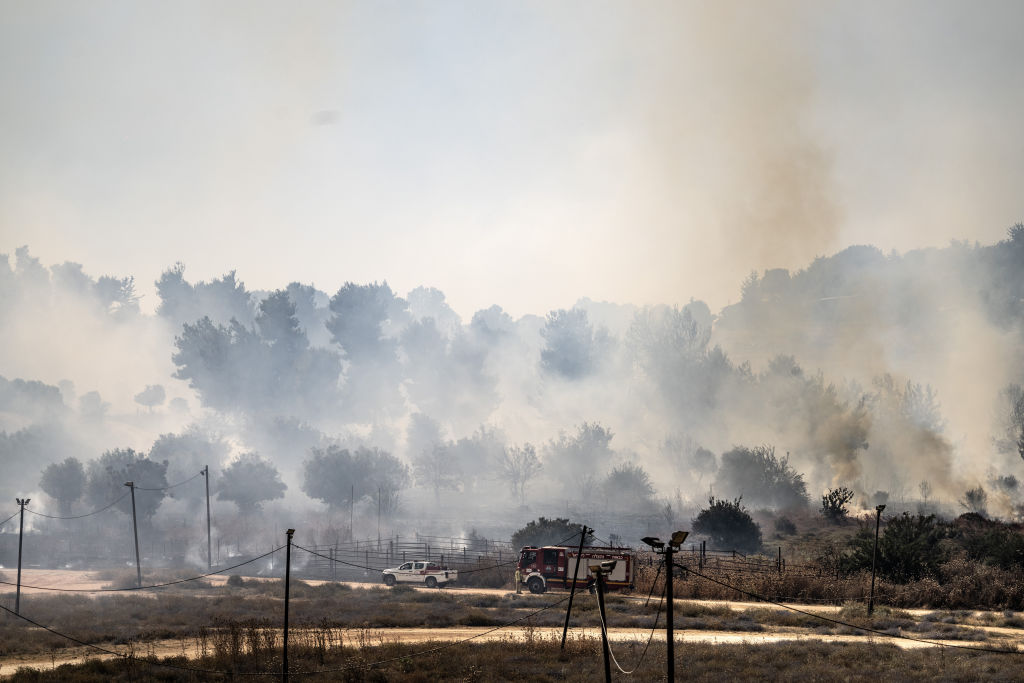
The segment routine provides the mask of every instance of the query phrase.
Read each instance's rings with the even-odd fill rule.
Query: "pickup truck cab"
[[[385,569],[382,573],[382,581],[389,586],[394,586],[397,582],[410,583],[417,583],[432,588],[450,584],[456,582],[458,572],[428,561],[413,561],[404,563],[399,568]]]

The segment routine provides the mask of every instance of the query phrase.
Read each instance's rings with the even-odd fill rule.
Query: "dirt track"
[[[458,627],[433,629],[417,628],[372,628],[359,630],[360,641],[371,643],[394,641],[410,643],[469,639],[491,641],[513,638],[559,639],[561,635],[561,628],[526,628]],[[934,647],[930,644],[881,636],[820,634],[801,629],[766,627],[765,631],[753,632],[694,630],[676,632],[677,642],[752,643],[770,643],[788,640],[831,642],[884,642],[907,648]],[[109,580],[98,578],[95,573],[71,570],[48,570],[30,569],[22,571],[23,594],[52,593],[45,588],[97,590],[109,585]],[[64,649],[52,656],[35,654],[0,658],[0,677],[7,677],[23,666],[44,669],[93,657],[113,657],[90,648],[76,647]],[[136,654],[166,657],[177,655],[199,656],[194,641],[173,639],[139,644]],[[988,640],[977,644],[989,647],[1024,647],[1024,631],[1010,628],[974,627],[987,635]],[[613,629],[609,633],[613,641],[646,640],[651,632],[645,629]],[[737,610],[771,607],[763,603],[698,600],[687,601],[709,606],[725,606]],[[827,614],[836,612],[841,608],[830,605],[793,605],[803,611]],[[570,629],[570,637],[600,639],[600,631],[596,628]],[[503,589],[456,587],[450,591],[505,595],[510,591]],[[226,583],[227,575],[214,575],[205,579],[215,586]],[[378,583],[348,583],[352,588],[365,589],[381,587]],[[652,635],[655,639],[664,640],[665,632],[661,628]],[[962,641],[932,641],[949,645],[968,644]],[[936,610],[906,610],[919,616]],[[5,593],[13,593],[13,586],[5,586]],[[111,648],[120,652],[127,652],[123,647]],[[416,590],[435,591],[439,589],[416,588]],[[311,585],[324,581],[310,580]],[[646,596],[629,596],[641,600]],[[154,594],[154,590],[142,593]]]

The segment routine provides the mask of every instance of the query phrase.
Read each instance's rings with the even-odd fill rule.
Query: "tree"
[[[977,514],[983,517],[987,516],[987,492],[980,486],[965,491],[964,497],[959,501],[960,505],[970,512]]]
[[[215,323],[226,324],[235,319],[246,326],[253,321],[253,303],[251,294],[246,291],[244,284],[237,280],[235,271],[231,271],[219,279],[191,284],[184,279],[185,265],[179,262],[162,273],[160,279],[155,283],[161,302],[157,309],[158,314],[169,321],[175,329],[180,329],[183,324],[193,322],[207,316]]]
[[[890,519],[878,543],[877,570],[881,577],[899,584],[931,576],[936,578],[940,565],[946,560],[946,553],[941,546],[940,542],[944,535],[934,515],[921,515],[911,516],[905,512],[900,516]],[[850,553],[843,561],[844,568],[848,571],[870,570],[874,548],[874,526],[866,523],[850,542]]]
[[[334,342],[342,349],[349,364],[343,389],[345,404],[353,421],[366,422],[374,421],[381,415],[392,415],[404,410],[404,399],[400,390],[402,378],[401,367],[398,361],[398,342],[396,337],[409,319],[406,302],[394,294],[387,283],[361,286],[348,282],[331,298],[329,306],[332,315],[326,324]]]
[[[251,452],[243,454],[222,471],[219,481],[217,499],[233,502],[241,514],[251,514],[259,511],[265,501],[282,498],[287,487],[281,480],[279,472],[268,460],[262,458],[256,453]]]
[[[177,368],[174,377],[189,381],[189,386],[197,391],[204,405],[224,411],[245,411],[262,414],[269,412],[280,414],[316,414],[336,407],[337,382],[341,372],[341,359],[335,351],[311,347],[294,314],[295,308],[285,292],[278,291],[263,300],[255,323],[247,326],[233,318],[227,325],[215,324],[208,316],[183,325],[181,334],[175,338],[176,351],[171,357]]]
[[[40,482],[40,488],[48,495],[58,501],[61,516],[70,516],[73,503],[81,498],[84,491],[86,480],[85,470],[81,462],[73,457],[69,457],[60,463],[53,463],[43,470]]]
[[[192,427],[180,434],[169,433],[160,435],[154,443],[149,452],[149,459],[168,463],[167,476],[170,481],[177,482],[187,480],[209,465],[212,470],[218,470],[231,451],[229,445],[220,437],[202,432],[197,427]],[[173,498],[197,503],[205,499],[205,489],[201,481],[173,489],[168,494]]]
[[[451,447],[444,444],[439,444],[430,449],[422,451],[413,461],[413,469],[417,483],[431,488],[434,492],[436,501],[440,501],[440,490],[457,490],[461,482],[462,472],[457,461],[453,456]]]
[[[92,421],[102,421],[106,413],[110,406],[108,402],[103,401],[99,391],[91,391],[82,395],[79,399],[79,412],[83,418]]]
[[[498,429],[481,424],[469,437],[463,437],[448,445],[450,452],[456,463],[464,492],[472,490],[482,481],[493,479],[495,463],[499,463],[503,457],[506,445],[504,436]]]
[[[548,519],[544,517],[540,517],[513,533],[511,540],[513,547],[556,545],[566,544],[572,546],[578,545],[582,525],[570,522],[567,518]]]
[[[94,508],[103,507],[120,498],[117,509],[128,515],[132,513],[131,500],[124,496],[128,492],[124,483],[132,481],[136,488],[136,510],[143,523],[150,523],[165,496],[168,483],[166,477],[167,463],[150,460],[146,455],[129,448],[111,450],[87,464],[86,498]]]
[[[702,481],[704,475],[714,473],[718,467],[717,458],[713,452],[701,446],[695,439],[687,435],[668,436],[661,445],[660,450],[662,455],[670,462],[677,473],[683,475],[696,474],[698,482]]]
[[[535,449],[531,444],[527,443],[520,447],[514,445],[503,449],[499,465],[499,476],[510,484],[513,496],[517,496],[521,503],[525,503],[525,487],[528,481],[539,473],[542,466]]]
[[[643,467],[636,463],[628,462],[616,466],[604,479],[601,484],[606,502],[613,507],[635,509],[645,507],[650,507],[654,488],[646,471]]]
[[[693,531],[708,536],[712,543],[722,549],[733,549],[743,552],[757,552],[762,546],[762,537],[760,528],[741,503],[742,497],[733,500],[717,499],[711,496],[708,507],[701,510],[693,522]]]
[[[166,399],[166,393],[164,387],[159,384],[154,385],[147,385],[144,390],[134,396],[134,401],[139,404],[147,408],[151,411],[155,407],[163,404]]]
[[[327,325],[334,341],[343,348],[348,359],[353,363],[375,362],[388,364],[395,361],[397,344],[394,335],[397,327],[404,324],[408,317],[406,302],[395,295],[386,282],[363,285],[346,282],[329,302],[330,309],[333,314]]]
[[[595,368],[608,344],[607,332],[601,328],[595,332],[590,324],[585,310],[574,308],[570,310],[561,309],[549,313],[541,333],[546,343],[541,353],[541,366],[547,372],[572,380],[579,379],[591,374]]]
[[[839,487],[834,489],[828,489],[827,493],[822,496],[822,506],[821,513],[828,521],[835,524],[842,523],[846,518],[849,512],[847,505],[854,499],[854,492],[845,487]]]
[[[715,407],[720,387],[731,372],[732,367],[727,357],[720,347],[709,348],[711,333],[710,320],[703,320],[707,307],[701,302],[694,302],[682,308],[660,306],[645,308],[638,312],[625,337],[635,364],[657,388],[674,416],[680,416],[693,424]]]
[[[375,448],[360,447],[354,451],[334,445],[323,448],[312,448],[311,457],[303,463],[303,491],[312,498],[318,499],[335,509],[342,508],[367,496],[375,496],[380,488],[382,496],[382,508],[385,501],[383,495],[386,491],[391,504],[397,504],[397,493],[408,485],[409,475],[407,466],[389,453]]]
[[[790,466],[788,455],[782,458],[776,457],[774,446],[764,445],[751,448],[737,447],[723,454],[715,483],[716,490],[729,492],[746,498],[755,505],[766,505],[780,508],[803,507],[808,504],[808,496],[803,476]]]
[[[551,477],[562,480],[566,483],[575,483],[578,490],[582,488],[585,481],[595,471],[604,471],[614,456],[614,451],[609,447],[614,434],[608,429],[596,422],[590,423],[584,422],[578,426],[576,434],[572,437],[560,432],[558,439],[549,441],[545,448],[544,459],[545,467]]]

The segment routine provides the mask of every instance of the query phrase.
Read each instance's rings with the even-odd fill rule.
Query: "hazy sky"
[[[497,302],[515,315],[569,306],[580,296],[641,304],[707,299],[715,308],[738,298],[740,281],[752,269],[802,266],[815,256],[865,242],[900,251],[962,239],[994,242],[1024,216],[1024,61],[1020,49],[1024,2],[1014,1],[792,2],[338,2],[48,2],[0,0],[0,253],[25,244],[46,264],[80,261],[91,275],[135,275],[151,309],[154,282],[162,270],[180,259],[190,280],[209,279],[234,268],[249,288],[276,288],[298,279],[332,293],[345,281],[387,280],[401,294],[420,284],[441,288],[462,316]]]

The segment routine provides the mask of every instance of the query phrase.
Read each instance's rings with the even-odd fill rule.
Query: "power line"
[[[130,491],[125,493],[115,500],[103,507],[88,513],[80,515],[63,517],[50,515],[32,510],[28,508],[25,509],[31,513],[38,516],[51,519],[67,520],[85,518],[102,512],[114,506],[130,494]]]
[[[388,567],[378,568],[372,567],[349,562],[335,558],[330,557],[293,543],[293,547],[297,549],[302,550],[312,555],[337,563],[369,571],[382,571]]]
[[[339,668],[308,671],[291,671],[288,675],[314,675],[326,673],[335,673],[356,668],[372,668],[383,664],[426,655],[456,646],[476,639],[526,620],[567,601],[568,595],[557,602],[551,603],[533,612],[464,639],[447,643],[443,645],[414,653],[371,662],[355,666],[351,665]]]
[[[200,476],[204,476],[201,470],[200,472],[187,479],[177,483],[163,487],[147,487],[135,486],[136,490],[149,491],[163,491],[172,489],[190,482]]]
[[[2,522],[0,522],[0,527],[1,527],[20,513],[20,511],[16,512]]]
[[[71,516],[58,516],[50,515],[26,508],[26,511],[38,516],[51,519],[66,520],[85,518],[102,512],[114,506],[131,493],[127,492],[107,505],[103,507],[86,514]],[[190,482],[200,476],[201,472],[185,480],[169,486],[155,488],[136,486],[134,489],[144,491],[162,491],[172,489]]]
[[[194,672],[227,676],[279,676],[281,671],[265,672],[245,672],[204,669],[145,659],[126,653],[108,649],[79,639],[75,637],[48,627],[0,605],[2,610],[48,632],[83,646],[91,648],[100,652],[118,657],[127,662],[131,661],[161,667]],[[354,666],[350,665],[339,668],[308,671],[290,671],[288,675],[314,675],[339,672],[356,668],[370,668],[395,661],[417,657],[429,654],[471,641],[533,617],[566,601],[568,597],[547,605],[528,614],[467,638],[418,652]]]
[[[639,669],[647,653],[659,620],[661,611],[664,603],[664,593],[659,602],[658,609],[654,623],[651,628],[647,641],[635,667],[628,671],[622,668],[615,656],[611,646],[611,641],[608,635],[607,626],[599,608],[598,612],[601,622],[602,631],[606,641],[608,642],[608,649],[612,661],[621,673],[626,675],[630,675]]]
[[[824,621],[854,629],[894,639],[903,639],[943,647],[1002,654],[1024,654],[1024,651],[981,647],[946,643],[900,634],[893,634],[879,630],[854,624],[815,613],[799,609],[767,598],[758,594],[747,591],[704,575],[691,569],[677,565],[696,576],[754,598],[779,607]]]
[[[22,588],[26,588],[56,592],[85,593],[104,593],[125,592],[165,587],[197,580],[220,574],[257,561],[283,549],[286,546],[280,546],[268,552],[235,565],[227,567],[211,572],[193,577],[171,581],[163,583],[144,586],[106,589],[74,589],[34,586],[22,584]],[[0,584],[16,585],[6,581],[0,581]]]
[[[164,662],[140,658],[131,654],[108,649],[79,639],[75,637],[48,627],[13,611],[0,604],[0,609],[36,627],[80,645],[96,650],[100,652],[118,657],[127,662],[139,662],[155,666],[187,671],[228,676],[236,675],[257,676],[277,676],[280,672],[233,672],[190,667]]]
[[[341,560],[335,557],[331,557],[298,545],[293,543],[294,548],[298,549],[331,562],[337,563],[352,567],[369,571],[382,571],[389,567],[378,568],[354,563]],[[460,575],[489,570],[513,564],[518,562],[518,558],[504,562],[496,563],[490,566],[473,569],[463,570],[457,570]]]

